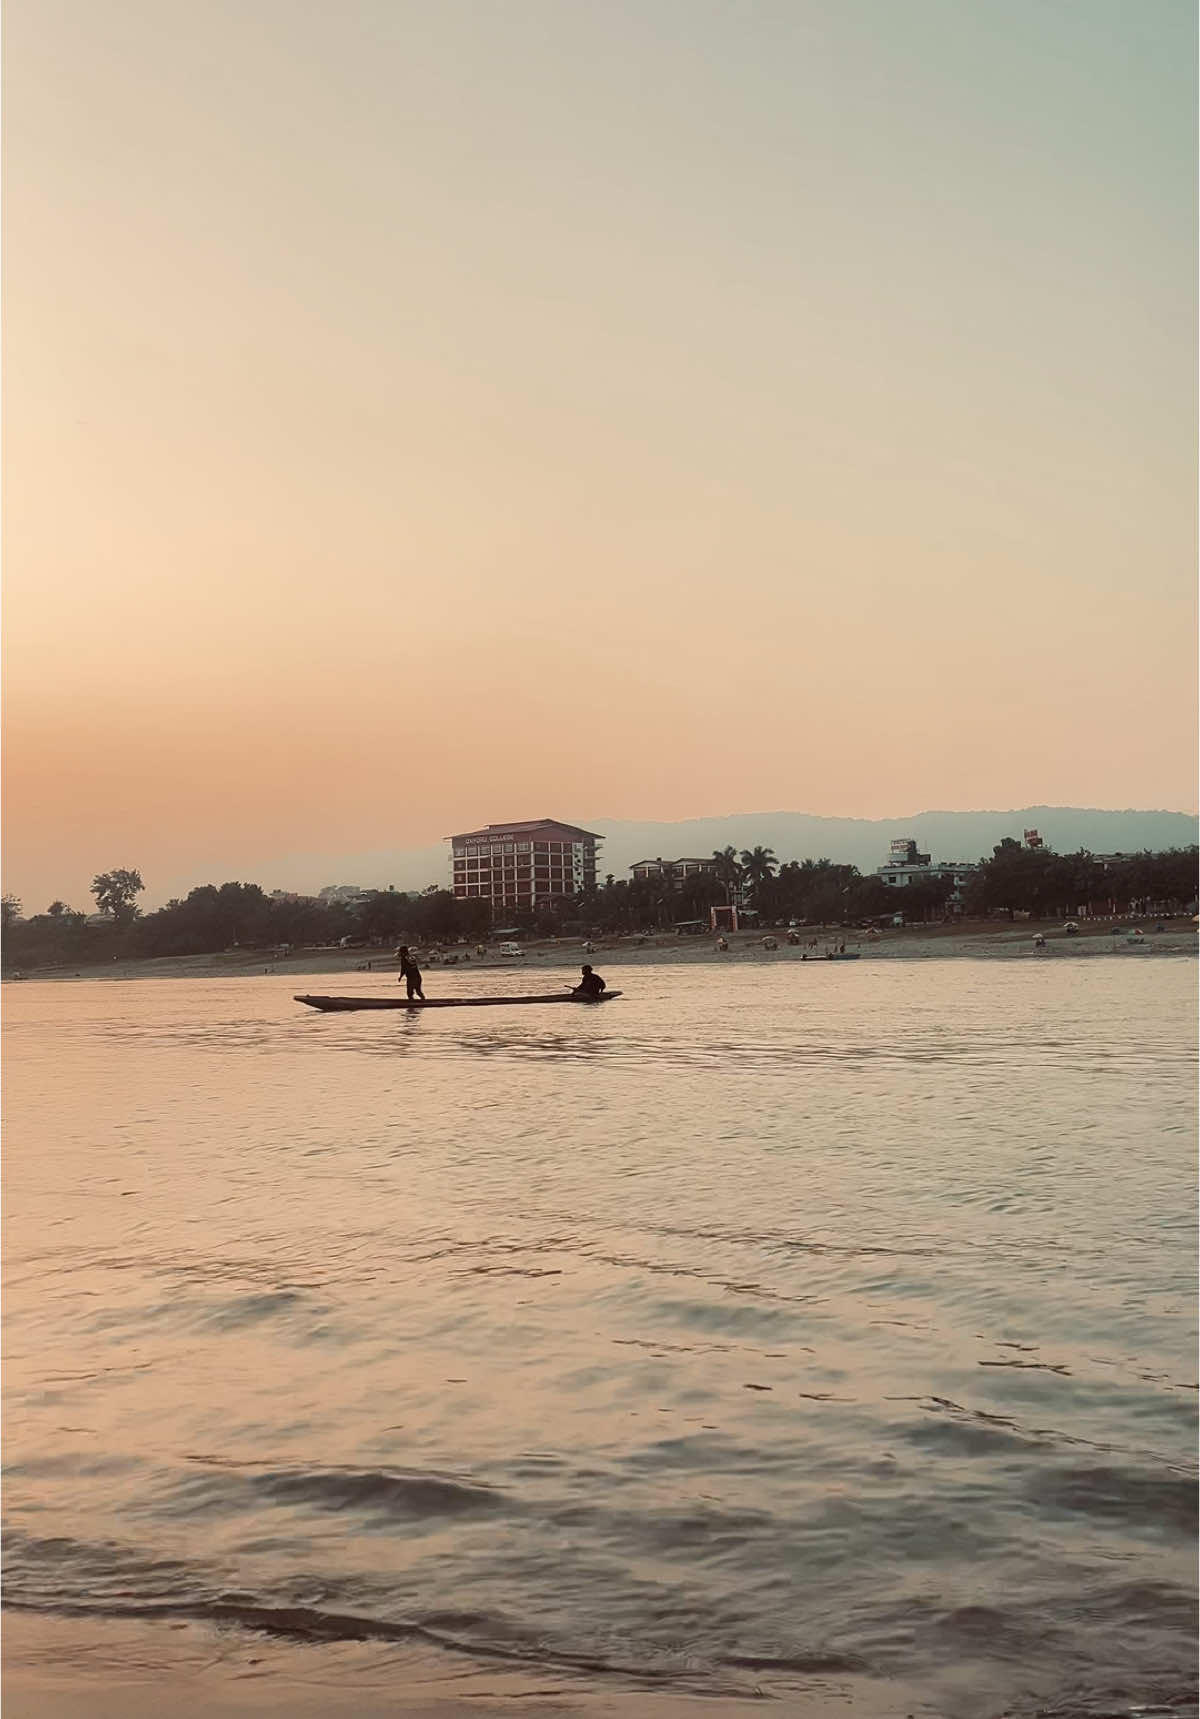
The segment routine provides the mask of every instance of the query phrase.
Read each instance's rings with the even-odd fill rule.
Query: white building
[[[355,906],[367,901],[373,892],[366,890],[360,886],[343,884],[322,887],[318,899],[327,906],[340,905]]]
[[[890,843],[890,862],[877,868],[874,874],[887,885],[897,890],[919,881],[929,879],[950,879],[951,889],[946,905],[951,912],[961,912],[963,908],[963,892],[978,867],[974,862],[952,861],[933,862],[930,855],[918,852],[916,841],[911,838],[897,838]]]

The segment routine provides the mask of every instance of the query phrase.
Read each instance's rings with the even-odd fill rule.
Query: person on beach
[[[584,964],[581,969],[582,975],[580,984],[573,988],[573,995],[585,997],[596,997],[602,995],[606,988],[605,981],[595,973],[589,964]]]
[[[407,946],[401,946],[399,950],[400,964],[400,979],[406,982],[408,1000],[418,999],[424,1002],[421,971],[415,959],[410,953]]]

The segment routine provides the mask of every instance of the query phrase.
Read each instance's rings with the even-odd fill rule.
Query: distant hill
[[[930,811],[884,819],[839,819],[794,812],[750,813],[675,822],[646,822],[572,816],[572,807],[562,808],[563,816],[603,835],[599,872],[622,877],[637,859],[708,854],[716,848],[770,846],[780,860],[824,857],[868,871],[885,862],[892,837],[911,836],[936,859],[974,860],[987,855],[1005,835],[1020,840],[1025,828],[1038,828],[1048,846],[1058,851],[1126,852],[1188,846],[1200,840],[1200,819],[1184,813],[1138,810],[1116,811],[1041,806],[1005,811],[948,812]],[[286,888],[313,893],[326,884],[345,883],[412,890],[449,882],[448,844],[410,849],[382,849],[356,853],[297,854],[272,862],[260,858],[237,873],[260,880],[266,888]],[[185,894],[199,879],[172,881],[171,893]]]

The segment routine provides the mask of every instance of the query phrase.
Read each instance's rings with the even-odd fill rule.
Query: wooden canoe
[[[323,1012],[408,1009],[413,1010],[442,1008],[575,1003],[599,1003],[620,996],[620,991],[609,990],[596,997],[579,997],[568,991],[549,994],[435,998],[424,1000],[409,1000],[405,997],[345,997],[298,994],[294,1000]]]

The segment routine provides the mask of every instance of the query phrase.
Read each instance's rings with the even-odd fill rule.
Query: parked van
[[[522,948],[518,943],[512,941],[502,942],[499,946],[499,952],[502,957],[519,957],[523,956],[524,952]]]

